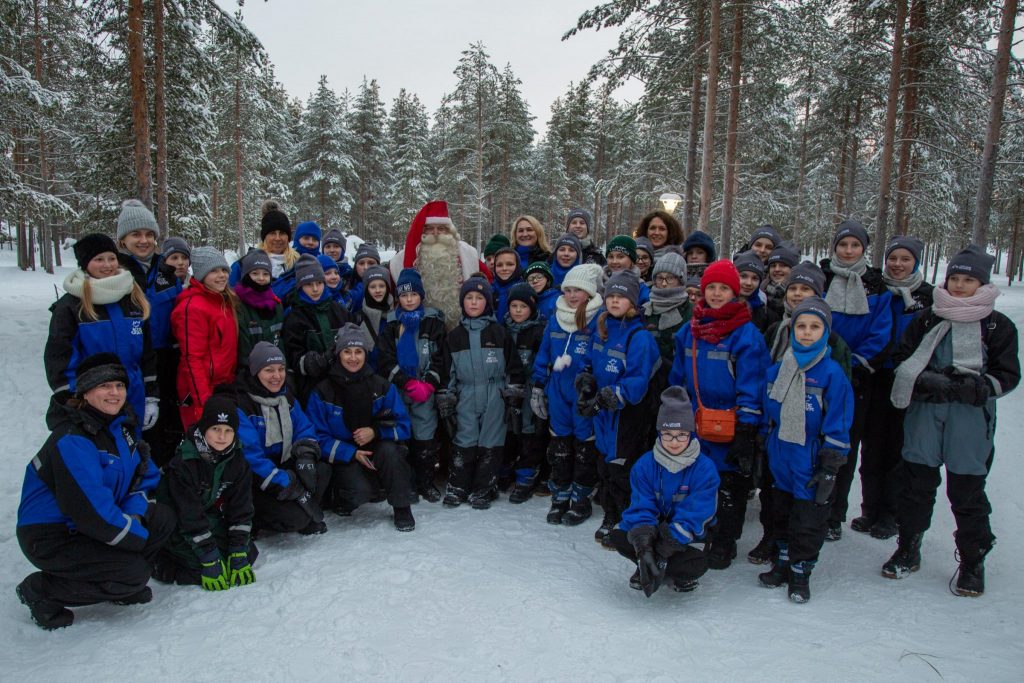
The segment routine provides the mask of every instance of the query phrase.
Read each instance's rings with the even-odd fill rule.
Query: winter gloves
[[[457,428],[457,424],[456,413],[458,401],[458,396],[453,392],[445,390],[435,393],[435,402],[438,412],[438,416],[444,423],[447,430],[451,436],[455,435]]]
[[[589,372],[583,371],[578,374],[574,381],[574,385],[577,395],[577,399],[576,406],[578,414],[584,417],[592,417],[596,415],[598,410],[597,405],[597,381],[594,375]]]
[[[317,479],[316,468],[320,455],[320,448],[316,441],[309,439],[303,439],[294,443],[291,451],[295,461],[295,473],[301,486],[308,491],[315,492],[317,487]]]
[[[507,428],[514,434],[518,435],[522,433],[522,404],[526,394],[526,389],[524,385],[518,384],[510,384],[501,390],[501,395],[505,403],[506,409],[505,415]]]
[[[984,376],[966,374],[964,375],[955,375],[950,390],[950,400],[971,405],[977,407],[983,407],[991,397],[992,392],[991,385]]]
[[[329,368],[332,358],[330,354],[326,352],[314,351],[307,351],[300,359],[299,365],[302,372],[305,376],[314,378],[321,377],[326,374]]]
[[[982,408],[992,396],[992,387],[984,376],[972,374],[958,374],[950,367],[940,372],[926,369],[916,379],[913,392],[913,399],[921,402],[938,403],[956,402]]]
[[[255,580],[255,575],[248,559],[248,555],[245,548],[233,548],[229,550],[228,563],[228,582],[231,587],[252,584]]]
[[[840,468],[846,461],[846,456],[832,449],[822,448],[818,453],[818,467],[805,487],[809,489],[816,486],[815,503],[819,505],[826,505],[830,500],[835,486],[836,476]]]
[[[737,469],[742,476],[751,476],[757,444],[757,426],[741,423],[737,423],[734,438],[725,457],[725,462]]]
[[[155,397],[145,397],[145,403],[144,414],[142,426],[142,430],[145,431],[151,429],[157,422],[159,415],[159,398]]]
[[[642,525],[630,529],[627,536],[635,551],[638,570],[640,575],[640,582],[645,596],[649,597],[657,591],[664,577],[664,571],[665,563],[659,562],[654,550],[654,545],[657,535],[657,528],[652,525]]]
[[[924,402],[937,403],[948,402],[953,382],[949,375],[944,373],[926,369],[916,379],[913,391],[913,399]]]
[[[410,379],[404,384],[403,389],[410,400],[414,403],[418,404],[427,401],[434,393],[435,389],[430,383],[416,379]]]
[[[549,417],[547,396],[543,387],[534,387],[531,392],[530,400],[530,404],[533,414],[541,420],[547,420]]]
[[[619,410],[622,406],[616,393],[614,387],[608,386],[603,388],[598,392],[596,402],[597,407],[604,410],[611,411]]]
[[[215,548],[205,553],[199,558],[201,567],[200,574],[201,587],[205,590],[212,591],[227,590],[229,586],[227,575],[227,567],[221,556],[220,551]]]
[[[295,472],[288,471],[286,473],[288,477],[288,484],[282,487],[277,496],[278,501],[289,501],[299,499],[306,491]]]

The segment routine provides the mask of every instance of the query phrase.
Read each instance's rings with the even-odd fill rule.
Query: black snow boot
[[[574,483],[572,487],[571,500],[570,508],[562,518],[562,523],[569,526],[576,526],[584,522],[592,516],[592,503],[590,497],[592,491],[592,487],[585,487],[578,484]]]
[[[852,530],[861,533],[870,533],[871,529],[874,524],[873,520],[866,516],[862,515],[857,517],[852,520],[850,526]]]
[[[696,579],[683,580],[679,579],[674,579],[670,581],[670,585],[673,591],[683,593],[693,592],[699,585],[699,581]]]
[[[326,523],[322,521],[311,520],[307,525],[298,531],[298,534],[308,536],[326,533],[327,529]],[[350,511],[348,515],[352,515]]]
[[[870,534],[873,538],[885,540],[893,537],[898,534],[898,527],[895,521],[890,519],[880,519],[874,523],[870,529]]]
[[[404,507],[394,507],[394,525],[397,530],[401,532],[407,532],[415,530],[415,521],[409,505]]]
[[[605,506],[603,517],[601,524],[594,534],[595,540],[607,549],[615,549],[610,539],[610,534],[620,520],[619,516],[616,511],[609,506]]]
[[[767,572],[759,574],[758,579],[760,585],[769,588],[776,588],[790,581],[790,569],[787,543],[780,542],[775,545],[777,545],[777,550],[773,559],[772,568]]]
[[[418,440],[413,442],[412,448],[413,460],[413,467],[416,485],[415,490],[427,502],[435,503],[441,500],[442,495],[434,482],[438,459],[439,443],[435,440]]]
[[[837,521],[829,521],[825,539],[825,541],[832,542],[840,540],[842,536],[842,523]]]
[[[111,601],[114,605],[127,606],[141,604],[146,604],[152,601],[153,595],[151,588],[145,585],[142,589],[135,593],[120,599]]]
[[[737,553],[735,541],[729,540],[712,540],[707,551],[707,561],[709,569],[724,570],[730,566]]]
[[[986,555],[991,551],[992,545],[978,549],[972,549],[968,551],[958,549],[956,554],[959,562],[956,578],[956,584],[953,590],[954,594],[966,597],[978,597],[984,594],[984,562]]]
[[[814,562],[806,561],[802,561],[791,564],[790,573],[788,596],[791,601],[798,603],[807,603],[810,599],[809,579],[814,566]]]
[[[568,491],[552,491],[552,495],[551,506],[546,518],[548,524],[558,525],[562,523],[563,518],[568,511],[570,506],[570,501],[568,495]]]
[[[630,588],[640,591],[643,590],[642,583],[641,585],[640,571],[638,567],[631,576],[629,580],[629,584]]]
[[[464,489],[454,486],[450,482],[447,486],[443,500],[443,506],[450,508],[454,508],[458,507],[463,503],[467,501],[468,495]]]
[[[901,579],[911,573],[919,570],[921,562],[921,555],[920,550],[923,537],[923,532],[907,536],[900,534],[897,549],[888,561],[884,563],[881,572],[884,577],[892,579]]]
[[[509,497],[509,502],[515,504],[521,504],[527,501],[533,496],[536,485],[538,471],[533,468],[523,468],[515,471],[516,480]]]
[[[775,545],[770,534],[766,532],[762,537],[758,544],[748,553],[747,558],[750,563],[760,565],[771,563],[774,555]]]
[[[67,627],[73,623],[74,617],[73,613],[62,605],[44,597],[39,586],[42,580],[42,575],[37,572],[26,577],[15,589],[18,600],[29,608],[32,620],[41,628],[45,630],[54,630]]]

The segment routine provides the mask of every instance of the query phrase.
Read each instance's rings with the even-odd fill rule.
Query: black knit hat
[[[531,286],[524,281],[515,285],[509,290],[508,299],[509,303],[516,301],[522,302],[528,306],[530,310],[530,318],[534,318],[537,314],[537,299],[536,294]]]
[[[211,427],[218,424],[228,426],[237,432],[239,424],[237,402],[232,392],[218,389],[204,404],[203,410],[200,418],[196,425],[202,435]]]
[[[117,354],[105,352],[91,355],[82,360],[75,370],[75,391],[78,396],[84,395],[87,391],[107,382],[120,381],[127,386],[129,382],[128,373]]]
[[[990,283],[991,271],[995,262],[995,258],[987,253],[984,249],[975,244],[971,244],[953,257],[947,266],[945,279],[946,283],[952,275],[959,274],[966,275],[978,279],[983,286]]]
[[[468,294],[472,292],[480,293],[484,298],[486,302],[486,306],[483,315],[488,315],[493,314],[493,296],[491,287],[489,283],[485,278],[479,277],[471,277],[463,283],[460,289],[460,293],[459,297],[460,303],[460,307],[465,315],[465,299]]]
[[[264,201],[261,207],[261,229],[260,234],[261,240],[265,240],[270,233],[276,231],[281,231],[287,233],[289,240],[292,235],[292,228],[288,217],[280,208],[280,204],[275,200],[269,199]]]
[[[111,252],[116,255],[118,251],[117,247],[113,239],[106,235],[101,233],[92,233],[84,236],[75,243],[73,250],[78,267],[84,271],[91,260],[95,257],[102,253]]]

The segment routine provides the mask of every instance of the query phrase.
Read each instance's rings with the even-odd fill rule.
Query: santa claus
[[[389,264],[393,279],[397,282],[402,268],[415,267],[420,273],[426,294],[425,305],[438,309],[444,314],[446,326],[449,330],[456,326],[461,318],[459,293],[462,283],[475,273],[482,272],[491,280],[491,273],[480,259],[477,250],[459,238],[459,234],[449,216],[448,207],[446,201],[431,201],[423,206],[412,221],[405,245],[391,260]]]

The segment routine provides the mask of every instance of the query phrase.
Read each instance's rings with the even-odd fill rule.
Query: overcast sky
[[[563,43],[560,36],[575,25],[580,13],[598,4],[598,0],[372,0],[366,3],[349,0],[249,0],[244,7],[244,22],[262,42],[276,68],[276,75],[291,95],[306,99],[315,87],[321,74],[326,74],[331,87],[339,93],[346,88],[355,93],[364,77],[377,79],[387,108],[401,87],[417,94],[432,116],[444,94],[455,89],[453,72],[461,53],[471,42],[483,41],[492,62],[501,70],[507,62],[522,82],[521,90],[535,118],[534,127],[543,133],[553,100],[564,92],[570,81],[581,81],[590,67],[617,43],[618,30],[586,31]],[[636,100],[642,92],[640,85],[630,84],[616,93],[621,99]],[[220,5],[232,13],[237,7],[235,0],[220,0]]]

